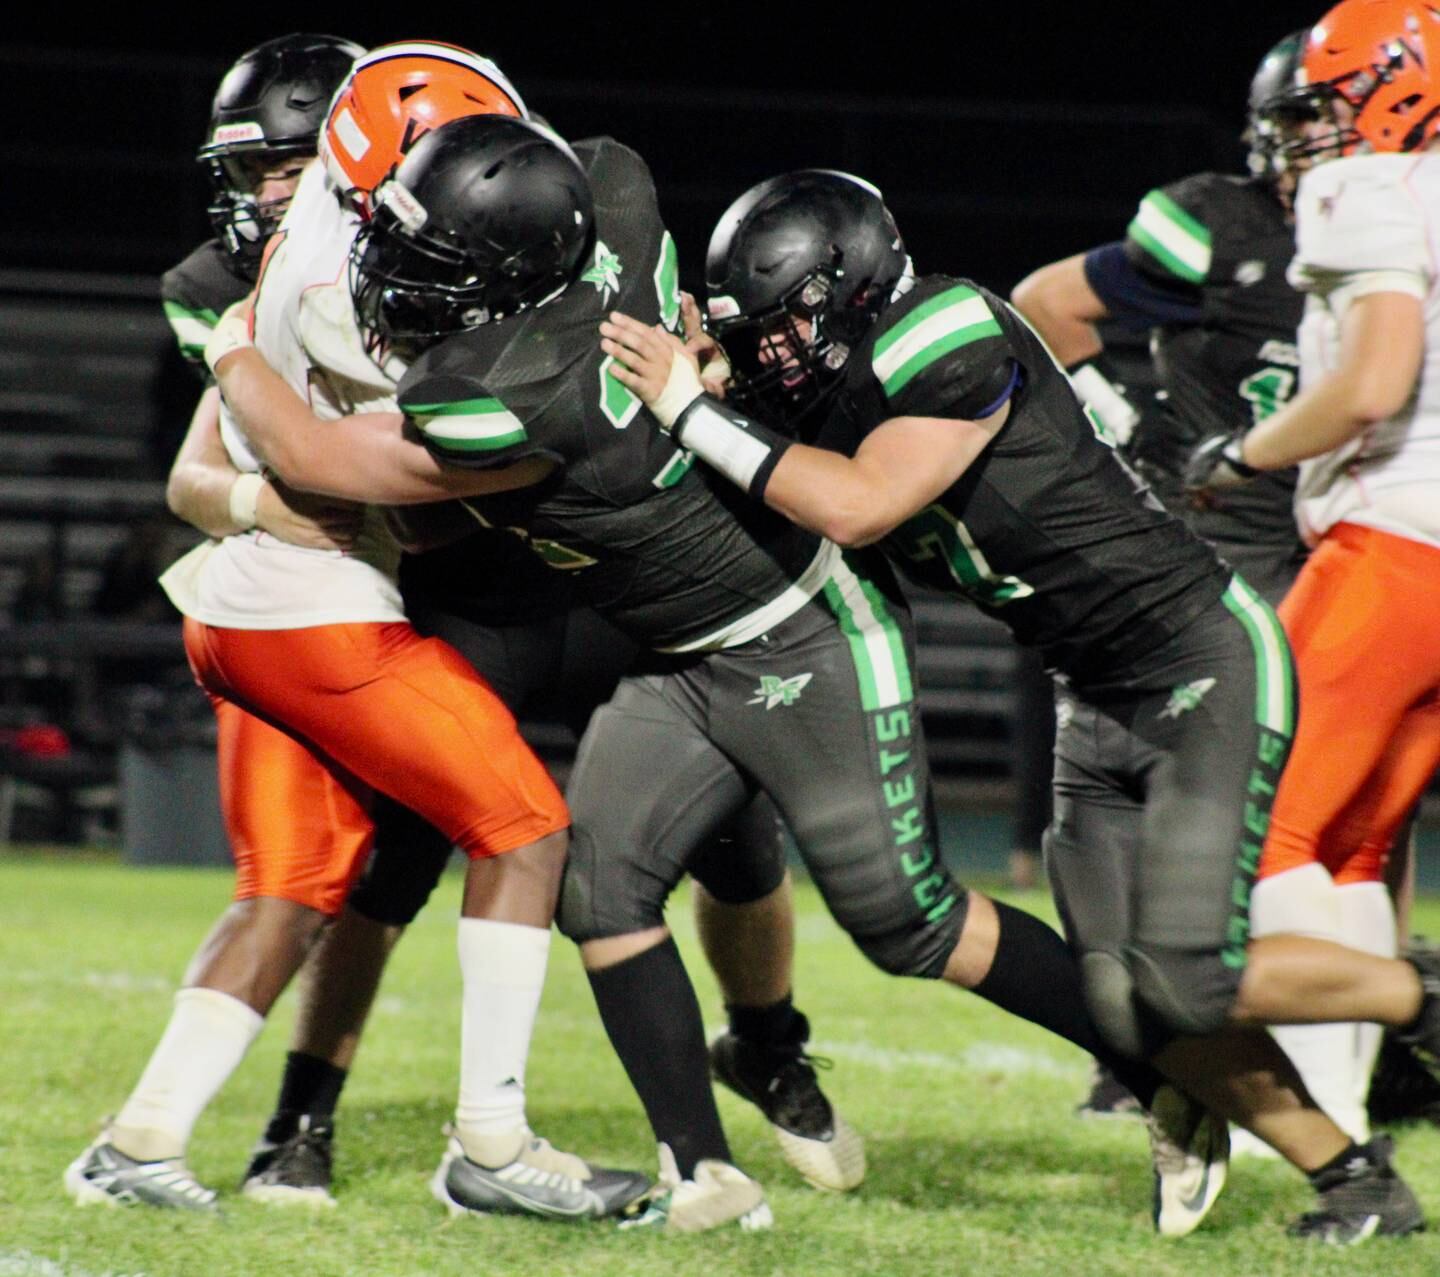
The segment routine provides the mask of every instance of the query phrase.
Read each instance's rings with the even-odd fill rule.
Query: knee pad
[[[650,929],[664,924],[664,906],[674,884],[645,872],[625,858],[599,857],[594,840],[582,826],[573,826],[555,920],[558,930],[576,944]]]
[[[1134,982],[1128,967],[1118,954],[1093,950],[1082,955],[1079,964],[1087,1010],[1099,1034],[1114,1051],[1129,1058],[1142,1058],[1146,1055],[1147,1035],[1141,1019]]]
[[[418,817],[403,821],[397,817],[393,822],[381,822],[376,850],[361,877],[352,889],[348,899],[349,906],[367,919],[388,926],[408,926],[427,902],[445,869],[453,850],[448,838]]]
[[[1174,1036],[1209,1036],[1224,1027],[1237,994],[1243,969],[1233,969],[1223,964],[1217,951],[1185,951],[1136,947],[1128,955],[1141,1015],[1151,1031]]]
[[[954,901],[940,916],[914,915],[914,921],[885,931],[859,934],[847,927],[860,950],[875,966],[888,974],[929,979],[940,979],[962,932],[968,908],[968,892],[956,883],[948,898]],[[844,918],[836,918],[844,925]]]
[[[715,899],[726,905],[745,905],[767,897],[779,887],[785,876],[787,851],[783,827],[771,802],[762,794],[689,859],[689,873]]]

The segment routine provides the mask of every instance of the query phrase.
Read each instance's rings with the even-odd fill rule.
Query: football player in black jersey
[[[423,139],[376,198],[377,211],[352,253],[357,310],[367,331],[414,358],[398,389],[401,414],[370,414],[322,423],[235,331],[207,352],[246,433],[280,473],[301,486],[348,498],[412,504],[460,495],[486,523],[511,528],[552,567],[573,574],[584,599],[653,654],[594,717],[581,745],[568,795],[576,828],[560,913],[562,928],[579,942],[605,1024],[660,1140],[667,1189],[643,1220],[685,1230],[768,1218],[760,1188],[733,1166],[710,1092],[698,1005],[662,915],[665,900],[709,832],[762,787],[775,800],[831,910],[871,959],[888,972],[951,980],[1082,1045],[1101,1047],[1151,1093],[1158,1079],[1107,1051],[1085,1015],[1078,973],[1060,937],[1030,916],[959,887],[940,859],[913,677],[913,639],[904,605],[882,562],[850,554],[735,493],[659,431],[594,342],[596,326],[614,304],[678,331],[682,307],[674,246],[660,220],[650,175],[636,154],[603,137],[569,147],[533,124],[481,117],[449,124]],[[1208,1161],[1179,1151],[1180,1197],[1210,1177]],[[490,496],[523,474],[528,486]],[[1186,1103],[1186,1137],[1198,1123]]]
[[[730,1028],[711,1048],[718,1076],[756,1102],[773,1121],[787,1156],[816,1185],[833,1190],[853,1189],[864,1175],[863,1142],[829,1103],[804,1052],[809,1023],[792,1001],[790,987],[793,923],[782,831],[768,798],[759,794],[693,864],[700,932],[725,998]],[[449,840],[396,802],[378,797],[376,851],[342,911],[311,953],[277,1104],[243,1179],[245,1195],[276,1203],[330,1200],[335,1110],[388,955],[432,892],[452,852]],[[401,585],[408,614],[421,633],[439,636],[458,648],[514,711],[550,716],[580,737],[594,707],[606,700],[636,651],[633,644],[577,600],[572,576],[551,571],[511,533],[476,528],[473,517],[460,516],[468,534],[456,543],[402,560]],[[265,201],[265,216],[255,213],[249,188],[233,189],[246,164],[281,168],[290,183],[310,155],[337,87],[362,49],[331,37],[296,35],[271,41],[242,56],[221,83],[201,157],[217,183],[217,235],[164,277],[166,307],[184,352],[208,381],[200,355],[219,314],[251,291],[265,237],[275,230],[283,199]],[[176,513],[217,538],[234,531],[227,494],[238,475],[219,440],[216,390],[207,389],[170,478],[169,496]],[[277,538],[320,549],[344,549],[356,525],[354,507],[289,490],[273,474],[259,487],[258,524]],[[395,127],[436,116],[466,88],[456,68],[437,64],[438,80],[404,79]],[[397,87],[382,67],[365,73],[364,99],[378,116]],[[488,565],[482,580],[468,569],[478,560]]]
[[[1296,336],[1304,301],[1285,276],[1295,249],[1292,201],[1302,162],[1288,154],[1316,110],[1294,92],[1307,30],[1285,36],[1265,55],[1250,84],[1246,133],[1251,175],[1247,178],[1206,171],[1146,194],[1124,240],[1044,266],[1018,285],[1011,300],[1071,372],[1082,398],[1106,360],[1095,324],[1106,319],[1149,329],[1157,373],[1165,393],[1161,410],[1143,421],[1122,451],[1168,508],[1184,519],[1274,607],[1287,593],[1306,556],[1293,514],[1295,467],[1263,473],[1255,482],[1197,504],[1183,485],[1185,464],[1199,442],[1241,434],[1282,407],[1296,390],[1299,371]],[[1297,1063],[1317,1100],[1355,1139],[1367,1139],[1366,1084],[1379,1036],[1369,1025],[1279,1030],[1278,1037]],[[1272,907],[1269,888],[1260,888],[1251,903],[1256,935],[1272,930],[1298,907],[1296,900]],[[1388,940],[1386,920],[1357,916],[1350,941],[1371,948]],[[1312,909],[1313,933],[1344,942],[1341,925],[1323,907]],[[1404,1067],[1406,1052],[1390,1044],[1391,1078]],[[1403,883],[1407,855],[1396,855],[1391,881]],[[1264,1154],[1266,1146],[1246,1141],[1236,1148]],[[1410,1093],[1426,1093],[1422,1077],[1409,1081]]]
[[[1272,606],[1279,603],[1305,556],[1291,509],[1295,475],[1292,467],[1197,511],[1181,485],[1182,471],[1196,443],[1216,433],[1231,433],[1268,416],[1294,392],[1299,369],[1295,338],[1304,302],[1284,276],[1295,246],[1290,200],[1296,174],[1278,160],[1279,145],[1304,111],[1289,104],[1281,90],[1293,81],[1305,33],[1297,31],[1270,50],[1251,83],[1249,119],[1250,177],[1204,171],[1147,193],[1122,240],[1044,266],[1018,284],[1011,300],[1074,377],[1081,397],[1104,372],[1098,323],[1107,319],[1149,331],[1164,401],[1124,445],[1125,455],[1163,502],[1219,551]]]
[[[707,258],[708,317],[734,373],[726,402],[703,392],[695,354],[667,332],[619,313],[601,326],[602,346],[669,435],[755,499],[846,546],[876,544],[919,580],[968,599],[1037,649],[1061,681],[1054,820],[1046,843],[1052,886],[1082,973],[1086,1004],[1114,1049],[1147,1060],[1276,1147],[1309,1176],[1321,1199],[1293,1228],[1298,1235],[1350,1240],[1423,1226],[1416,1199],[1390,1167],[1387,1141],[1356,1145],[1316,1105],[1262,1023],[1367,1018],[1398,1025],[1440,1047],[1440,994],[1416,966],[1286,934],[1249,941],[1248,904],[1271,799],[1291,745],[1294,679],[1283,633],[1266,603],[1149,494],[1096,431],[1052,354],[1004,301],[968,280],[875,269],[904,250],[876,189],[846,174],[809,170],[769,180],[744,193],[719,220]]]
[[[1250,177],[1209,172],[1192,175],[1145,195],[1124,239],[1044,266],[1019,283],[1010,300],[1067,368],[1080,394],[1103,420],[1110,400],[1108,360],[1099,326],[1139,328],[1151,335],[1153,358],[1164,395],[1158,411],[1147,412],[1121,444],[1123,453],[1164,504],[1218,550],[1273,607],[1284,597],[1304,557],[1292,511],[1295,471],[1279,471],[1223,500],[1198,508],[1181,486],[1184,465],[1197,442],[1216,433],[1230,434],[1272,413],[1294,391],[1299,368],[1295,339],[1303,302],[1284,276],[1295,246],[1290,202],[1296,174],[1280,160],[1280,148],[1304,116],[1285,98],[1299,62],[1305,32],[1295,32],[1270,49],[1251,82],[1247,130]],[[1102,1072],[1081,1113],[1124,1111],[1125,1097]],[[1357,1139],[1366,1137],[1362,1113],[1339,1118]],[[1318,1095],[1333,1114],[1330,1094]]]

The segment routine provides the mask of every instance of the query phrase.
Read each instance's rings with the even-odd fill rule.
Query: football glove
[[[1244,461],[1241,454],[1244,434],[1210,436],[1197,446],[1186,464],[1183,476],[1183,485],[1186,491],[1202,502],[1218,494],[1240,487],[1257,476],[1261,472]]]

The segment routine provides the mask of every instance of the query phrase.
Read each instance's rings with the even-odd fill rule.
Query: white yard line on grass
[[[972,1042],[953,1053],[900,1050],[874,1046],[863,1042],[842,1042],[827,1040],[810,1043],[807,1048],[816,1055],[851,1061],[887,1072],[918,1068],[971,1075],[977,1072],[991,1071],[1009,1074],[1028,1073],[1059,1077],[1081,1077],[1085,1072],[1084,1062],[1066,1063],[1041,1052],[994,1042]]]
[[[60,972],[51,969],[11,970],[6,971],[0,985],[79,985],[116,992],[139,992],[144,993],[173,991],[176,986],[175,977],[156,974],[139,974],[122,971],[82,971]]]
[[[23,1250],[15,1251],[0,1251],[0,1277],[145,1277],[144,1273],[122,1274],[108,1269],[101,1273],[59,1262]]]

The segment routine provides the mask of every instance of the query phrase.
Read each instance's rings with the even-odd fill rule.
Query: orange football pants
[[[1276,795],[1260,868],[1262,879],[1319,860],[1339,884],[1381,880],[1394,835],[1440,762],[1440,549],[1358,524],[1340,523],[1325,535],[1278,610],[1294,653],[1299,686],[1299,722],[1292,750]]]
[[[439,639],[422,638],[406,623],[350,623],[285,630],[243,630],[214,627],[186,618],[183,634],[192,669],[216,708],[221,805],[237,868],[236,899],[267,895],[295,901],[330,915],[338,912],[374,841],[369,811],[372,791],[381,790],[424,817],[473,858],[511,851],[569,826],[568,809],[552,777],[519,735],[513,715],[459,653]]]

